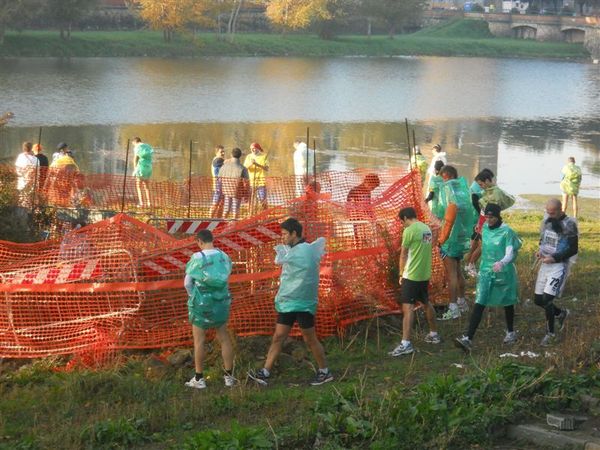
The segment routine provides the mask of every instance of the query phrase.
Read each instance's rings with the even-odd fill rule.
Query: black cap
[[[488,215],[493,217],[500,218],[501,209],[499,205],[491,203],[488,203],[485,208],[484,213],[484,215],[488,216]]]
[[[68,147],[68,145],[66,143],[62,142],[57,145],[57,149],[58,151],[63,150],[63,149]]]
[[[434,164],[434,169],[438,171],[444,166],[444,162],[440,160],[437,160]]]

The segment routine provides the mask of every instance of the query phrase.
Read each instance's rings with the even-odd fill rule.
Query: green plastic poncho
[[[509,306],[518,303],[518,281],[515,263],[518,251],[522,245],[521,241],[513,230],[505,224],[495,229],[490,229],[487,223],[483,225],[482,236],[482,252],[477,286],[476,303],[486,306]],[[493,271],[493,265],[504,258],[507,246],[513,246],[513,259],[498,272]]]
[[[512,206],[515,202],[515,198],[511,195],[507,193],[497,186],[490,186],[492,187],[485,188],[483,194],[480,199],[479,204],[483,211],[488,203],[496,204],[500,207],[502,211]]]
[[[441,247],[444,252],[451,257],[461,257],[469,251],[473,224],[476,219],[474,210],[471,203],[470,194],[466,181],[463,177],[449,180],[443,183],[440,199],[444,216],[447,208],[453,202],[457,207],[457,215],[448,239],[444,243]]]
[[[299,243],[292,247],[285,245],[279,245],[275,247],[276,254],[275,263],[282,266],[279,289],[275,298],[275,310],[280,313],[295,312],[308,312],[315,315],[317,306],[320,266],[320,262],[325,250],[325,239],[321,237],[309,244],[305,242]]]
[[[443,219],[444,209],[441,203],[441,190],[444,182],[442,177],[438,175],[434,175],[430,177],[428,187],[428,191],[434,193],[434,196],[430,203],[430,208],[433,214],[439,219]]]
[[[152,173],[152,157],[154,152],[152,147],[148,144],[144,143],[141,143],[136,146],[135,150],[135,154],[138,158],[137,164],[134,169],[133,176],[146,179],[151,177]]]
[[[227,322],[231,303],[231,297],[228,287],[228,282],[232,267],[231,259],[223,252],[218,250],[210,253],[198,252],[193,255],[186,266],[186,274],[194,279],[194,284],[192,292],[188,299],[188,315],[191,323],[203,329],[218,328]]]
[[[563,178],[560,184],[561,191],[568,195],[578,195],[581,182],[582,176],[581,168],[573,163],[568,163],[562,170]]]

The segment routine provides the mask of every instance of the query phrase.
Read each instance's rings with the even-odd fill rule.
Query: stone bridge
[[[599,17],[581,16],[559,16],[483,13],[465,13],[458,11],[437,11],[433,10],[424,12],[424,24],[430,24],[439,23],[457,17],[463,17],[467,19],[483,20],[487,22],[491,33],[498,37],[508,37],[539,40],[540,41],[559,41],[584,43],[589,35],[600,32],[600,21]]]

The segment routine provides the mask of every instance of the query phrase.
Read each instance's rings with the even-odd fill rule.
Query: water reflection
[[[43,141],[49,154],[58,142],[65,141],[75,150],[75,157],[84,171],[102,173],[123,173],[127,138],[139,136],[156,148],[155,175],[157,179],[184,179],[189,171],[189,141],[193,141],[192,170],[194,174],[209,175],[209,166],[215,144],[224,144],[228,150],[238,145],[247,154],[250,142],[257,141],[269,152],[273,176],[293,173],[292,142],[298,138],[305,139],[307,125],[311,132],[311,147],[314,138],[318,151],[318,170],[347,170],[359,167],[376,169],[408,164],[405,123],[340,123],[284,122],[280,123],[244,123],[158,124],[111,126],[51,127],[43,129]],[[560,170],[568,156],[574,156],[583,169],[582,195],[598,197],[600,185],[600,120],[501,120],[488,119],[484,120],[429,120],[411,124],[427,158],[432,145],[439,142],[449,154],[449,159],[463,175],[472,178],[484,166],[497,172],[500,184],[510,192],[517,194],[530,193],[559,194]],[[23,140],[36,140],[37,127],[6,128],[0,135],[0,160],[13,163]]]

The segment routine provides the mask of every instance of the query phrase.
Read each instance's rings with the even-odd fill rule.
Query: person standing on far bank
[[[154,151],[150,145],[142,142],[141,138],[136,137],[133,139],[135,159],[134,162],[135,166],[133,176],[136,177],[136,188],[139,202],[138,207],[150,207],[151,203],[148,182],[152,174],[152,159]]]
[[[563,167],[562,172],[563,177],[560,186],[562,193],[562,210],[565,214],[568,207],[568,203],[570,196],[572,199],[573,217],[577,219],[578,211],[578,195],[582,178],[582,172],[580,167],[575,164],[575,157],[569,157],[566,165]]]

